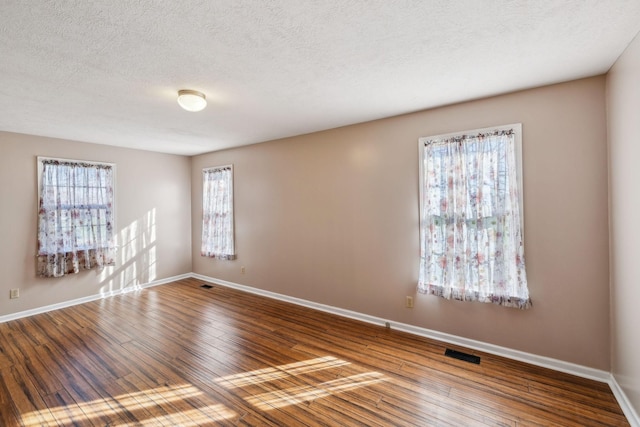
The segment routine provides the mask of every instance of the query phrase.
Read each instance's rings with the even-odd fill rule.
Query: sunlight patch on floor
[[[239,415],[222,404],[205,405],[181,410],[172,403],[184,402],[182,406],[193,405],[193,401],[186,403],[191,399],[200,400],[203,393],[193,385],[182,385],[178,386],[166,386],[123,394],[112,398],[107,398],[33,411],[22,416],[22,422],[26,427],[48,425],[69,425],[82,421],[92,420],[99,423],[107,419],[111,426],[122,425],[115,417],[120,415],[122,419],[137,418],[136,425],[147,426],[163,425],[198,426],[233,418]],[[373,371],[360,373],[342,377],[344,368],[352,363],[331,356],[327,356],[218,378],[214,381],[228,389],[238,389],[246,392],[245,401],[260,410],[270,410],[291,405],[296,405],[355,389],[370,386],[387,380],[383,374]],[[339,371],[328,376],[337,378],[322,382],[314,380],[305,374],[339,368]],[[300,383],[304,380],[305,384],[282,388],[283,381]],[[259,385],[261,393],[251,392],[247,389]],[[153,411],[146,410],[154,407]]]
[[[22,416],[22,423],[26,426],[56,425],[60,424],[67,425],[75,422],[105,418],[127,411],[136,414],[136,418],[141,418],[140,425],[158,425],[161,419],[174,424],[179,420],[179,426],[197,426],[203,423],[232,418],[236,416],[235,412],[220,404],[209,405],[184,411],[177,411],[172,407],[167,408],[168,404],[204,395],[201,391],[191,385],[183,385],[181,386],[165,386],[143,391],[129,393],[111,398],[97,399],[92,401],[63,406],[54,407],[27,413]],[[174,411],[163,416],[145,419],[139,414],[142,408],[162,407],[168,412]]]
[[[257,394],[247,391],[248,395],[244,399],[252,405],[262,410],[269,410],[290,405],[296,405],[316,399],[326,397],[357,388],[369,386],[386,380],[384,375],[374,371],[347,376],[324,382],[319,382],[314,384],[312,379],[307,377],[305,381],[313,383],[298,386],[282,388],[274,383],[290,380],[314,372],[348,366],[352,363],[330,356],[261,369],[227,376],[216,379],[217,383],[229,389],[246,388],[261,384],[263,389],[270,390],[263,393]]]
[[[262,410],[268,410],[282,407],[290,405],[295,405],[344,392],[346,391],[379,383],[385,380],[384,375],[376,372],[368,372],[313,385],[293,387],[281,390],[276,390],[253,396],[247,397],[246,401]]]
[[[219,421],[234,418],[237,414],[222,404],[218,404],[179,412],[181,419],[177,421],[176,417],[171,414],[142,421],[139,425],[146,426],[171,425],[183,427],[193,427],[209,425],[214,421]],[[182,419],[186,417],[186,421]]]
[[[347,362],[333,357],[327,356],[306,361],[271,367],[223,377],[217,379],[216,382],[227,388],[234,388],[263,383],[301,374],[309,373],[321,370],[330,369],[350,364]]]

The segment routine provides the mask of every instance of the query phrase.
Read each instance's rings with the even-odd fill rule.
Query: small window
[[[203,215],[201,255],[213,258],[227,260],[235,259],[233,199],[233,165],[203,169]]]
[[[527,308],[531,306],[525,273],[522,216],[521,146],[521,124],[423,138],[419,139],[420,159],[420,244],[421,250],[418,291],[457,300],[489,302],[512,307]]]
[[[114,164],[58,159],[38,157],[39,199],[38,226],[38,251],[37,274],[43,277],[58,277],[85,269],[99,268],[115,264],[115,252],[113,226],[113,190]]]

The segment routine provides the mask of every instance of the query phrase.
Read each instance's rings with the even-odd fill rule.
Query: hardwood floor
[[[469,426],[473,425],[526,426],[619,426],[628,425],[608,385],[486,354],[474,352],[426,339],[218,286],[203,290],[200,280],[190,279],[0,324],[0,426],[207,426],[212,425],[289,426]],[[446,347],[482,356],[478,365],[443,356]]]

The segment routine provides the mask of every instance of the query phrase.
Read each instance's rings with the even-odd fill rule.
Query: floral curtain
[[[236,259],[234,244],[233,193],[233,175],[231,166],[203,169],[203,217],[202,232],[201,255],[208,257],[225,260]]]
[[[113,235],[113,169],[111,165],[46,159],[42,161],[38,222],[38,241],[37,274],[42,277],[58,277],[83,270],[115,265],[115,249]]]
[[[456,300],[488,302],[510,307],[531,308],[526,276],[519,199],[519,188],[516,173],[515,138],[513,129],[423,141],[421,209],[421,252],[418,291]]]

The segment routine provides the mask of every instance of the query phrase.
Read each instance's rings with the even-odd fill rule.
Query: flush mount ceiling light
[[[182,108],[188,111],[195,112],[203,110],[207,106],[206,95],[198,91],[192,90],[178,90],[178,97],[177,101]]]

